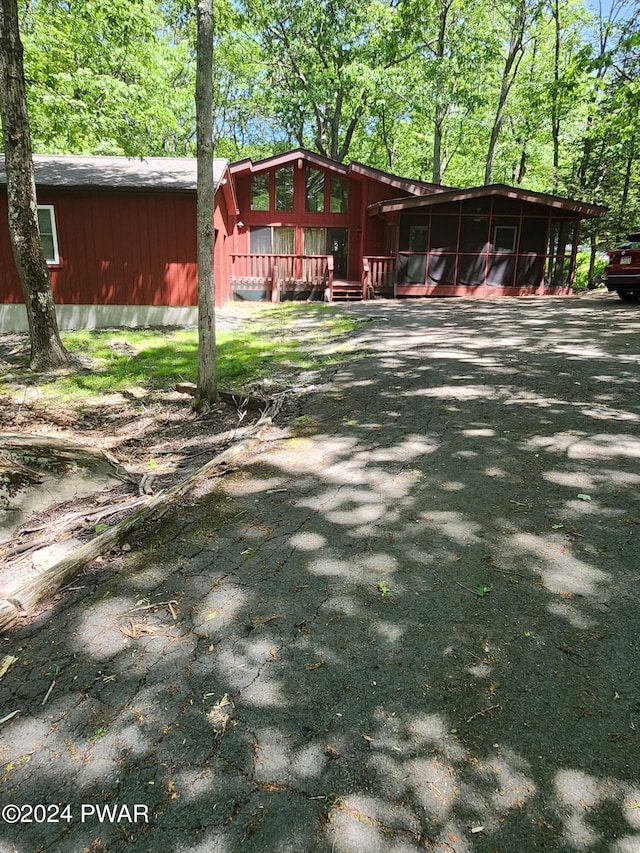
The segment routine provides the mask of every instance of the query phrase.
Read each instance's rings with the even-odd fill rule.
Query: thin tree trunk
[[[621,196],[619,214],[619,220],[623,221],[625,210],[628,202],[630,189],[632,171],[636,158],[635,149],[636,147],[634,138],[630,147],[632,152],[627,159],[622,193]]]
[[[197,13],[197,66],[196,89],[197,157],[197,232],[199,353],[197,394],[194,404],[199,411],[206,411],[217,399],[215,352],[215,288],[213,262],[214,246],[214,189],[212,136],[213,132],[212,90],[213,38],[213,0],[198,0]]]
[[[37,206],[30,133],[26,102],[22,45],[19,32],[17,0],[0,0],[0,110],[6,166],[10,237],[14,258],[22,286],[29,327],[31,347],[31,368],[44,371],[65,364],[69,358],[60,340],[49,271],[41,246],[37,215]]]
[[[559,182],[559,160],[560,138],[559,95],[560,63],[561,34],[560,21],[560,13],[558,0],[553,0],[552,11],[555,27],[554,76],[554,85],[552,90],[551,111],[552,140],[553,144],[553,193],[557,194]]]
[[[445,114],[445,109],[443,105],[439,103],[436,108],[434,127],[433,162],[432,179],[432,183],[439,185],[442,183],[442,153],[443,125]]]
[[[524,52],[523,45],[528,23],[528,0],[519,0],[518,7],[515,11],[515,19],[512,23],[509,41],[509,48],[502,75],[499,97],[491,133],[486,159],[484,183],[489,185],[493,180],[496,150],[504,118],[505,107],[512,86],[516,78],[521,60]]]
[[[439,9],[439,24],[437,44],[435,53],[439,78],[434,121],[433,160],[432,183],[441,185],[443,172],[442,165],[442,153],[443,127],[446,114],[446,107],[443,101],[444,95],[442,91],[445,74],[443,68],[445,54],[447,23],[448,14],[451,7],[451,0],[444,0]]]
[[[485,185],[492,183],[497,146],[504,118],[504,111],[508,96],[515,77],[521,56],[521,40],[516,45],[512,46],[506,61],[503,73],[499,98],[489,143],[486,161],[484,181]]]

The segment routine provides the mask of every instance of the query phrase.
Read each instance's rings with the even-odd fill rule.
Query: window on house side
[[[306,172],[306,211],[320,213],[324,212],[325,206],[324,202],[325,182],[325,174],[320,170],[311,167],[307,167]]]
[[[270,226],[251,226],[249,234],[250,240],[250,254],[272,254],[272,230]]]
[[[45,258],[48,264],[59,264],[59,257],[56,226],[55,221],[54,209],[52,205],[39,205],[37,209],[37,213],[41,244]]]
[[[285,167],[275,171],[275,207],[277,211],[283,211],[287,212],[293,210],[294,188],[294,176],[293,167]]]
[[[494,252],[507,252],[511,253],[515,252],[516,244],[516,236],[517,228],[514,226],[494,226]]]
[[[330,189],[330,213],[346,213],[348,205],[348,183],[343,179],[331,176]]]
[[[269,173],[252,176],[251,185],[251,209],[259,211],[268,211],[270,208],[270,198]]]

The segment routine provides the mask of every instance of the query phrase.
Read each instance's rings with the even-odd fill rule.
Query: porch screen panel
[[[454,284],[455,280],[456,255],[457,251],[459,216],[439,213],[431,218],[430,250],[427,282],[429,285]]]
[[[518,236],[518,227],[504,218],[500,218],[494,225],[492,230],[490,246],[491,252],[488,257],[486,284],[494,286],[509,287],[514,286],[516,265],[516,252]]]
[[[489,255],[488,261],[486,285],[508,287],[513,286],[516,262],[515,255],[507,252]]]
[[[426,254],[428,247],[428,228],[423,219],[417,224],[409,222],[401,223],[400,236],[400,251],[397,266],[399,284],[424,284],[426,273]]]
[[[516,285],[520,287],[536,288],[542,283],[545,269],[544,258],[538,255],[532,253],[530,254],[522,254],[518,257],[516,279]]]
[[[551,220],[548,250],[547,267],[545,282],[546,286],[559,286],[564,287],[569,284],[571,265],[576,229],[576,223],[571,220]]]
[[[542,284],[544,279],[547,232],[548,222],[546,218],[529,218],[520,232],[519,250],[517,262],[516,285],[522,287],[536,288]]]

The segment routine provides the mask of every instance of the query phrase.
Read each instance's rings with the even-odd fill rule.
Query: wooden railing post
[[[368,257],[363,257],[362,268],[361,282],[362,294],[362,299],[367,301],[369,292],[369,286],[371,282],[370,271],[370,266]]]
[[[328,255],[327,258],[328,292],[328,301],[331,302],[333,301],[333,291],[334,269],[334,259],[333,255]]]
[[[272,279],[271,300],[272,303],[276,303],[280,301],[280,287],[278,275],[279,265],[279,258],[274,258],[271,263],[271,275]]]

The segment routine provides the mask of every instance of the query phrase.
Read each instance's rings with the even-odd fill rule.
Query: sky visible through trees
[[[215,0],[214,84],[214,152],[232,159],[267,156],[300,145],[341,160],[355,160],[399,174],[455,186],[500,182],[606,204],[611,210],[606,219],[585,228],[584,236],[608,242],[640,224],[640,2],[634,0],[462,0]],[[195,18],[192,2],[174,0],[20,0],[20,16],[30,114],[35,152],[181,156],[195,154]]]

